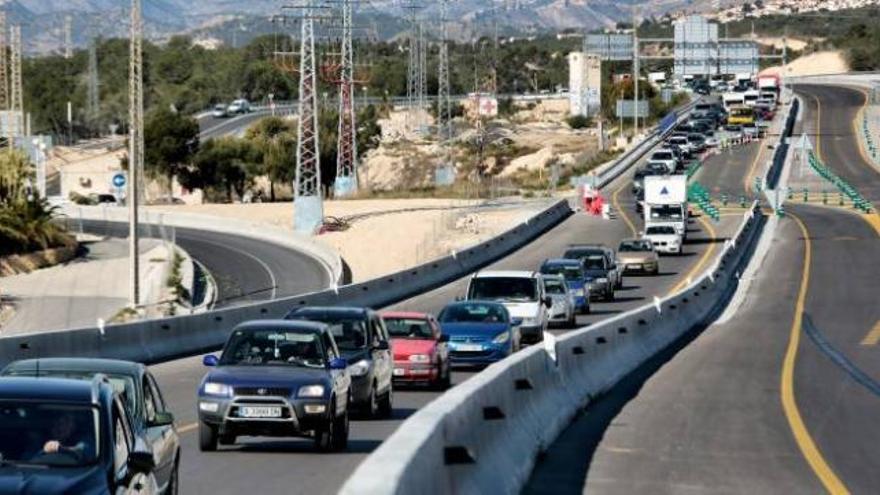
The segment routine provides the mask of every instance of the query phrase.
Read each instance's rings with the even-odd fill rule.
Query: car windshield
[[[652,155],[651,159],[654,160],[673,160],[674,158],[671,152],[657,152]]]
[[[350,351],[361,350],[365,348],[367,343],[367,330],[363,316],[353,315],[335,314],[327,312],[306,312],[302,313],[296,313],[288,318],[290,319],[322,322],[330,325],[330,330],[340,351]]]
[[[137,405],[137,398],[135,390],[134,379],[129,376],[96,371],[48,370],[42,368],[38,370],[13,370],[8,372],[8,376],[55,378],[64,378],[91,381],[98,372],[106,377],[116,392],[120,394],[124,404],[134,418],[139,416],[139,409]]]
[[[557,275],[561,275],[568,281],[580,281],[583,277],[582,269],[578,266],[572,265],[563,265],[545,265],[541,270],[543,274]]]
[[[652,234],[657,235],[670,235],[675,234],[674,228],[670,226],[653,226],[647,228],[646,232],[650,235]]]
[[[680,205],[658,205],[652,207],[650,214],[651,218],[657,220],[657,219],[670,220],[682,220],[682,209]]]
[[[386,327],[391,337],[396,338],[423,339],[431,339],[434,337],[432,329],[428,322],[423,319],[401,318],[388,318],[384,318]]]
[[[439,319],[440,323],[469,323],[473,322],[492,323],[506,323],[507,319],[503,307],[493,304],[469,303],[467,304],[457,304],[446,307],[440,314]]]
[[[625,241],[620,244],[618,251],[621,252],[637,252],[652,251],[652,244],[650,241],[640,240],[634,240],[632,241]]]
[[[563,295],[567,293],[567,288],[563,280],[557,279],[545,279],[545,289],[548,294],[552,294]]]
[[[273,366],[294,366],[316,368],[323,368],[325,364],[325,353],[318,333],[304,331],[300,332],[282,329],[267,328],[256,330],[240,330],[234,331],[227,344],[220,359],[220,365],[254,366],[266,365]]]
[[[42,402],[36,403],[19,400],[0,400],[0,461],[16,464],[33,464],[57,467],[75,467],[89,465],[95,463],[98,457],[98,434],[99,417],[98,410],[89,406]]]
[[[471,280],[468,295],[468,299],[498,300],[526,302],[537,300],[537,288],[535,278],[519,277],[479,277]]]
[[[605,270],[605,257],[600,255],[601,256],[589,256],[584,259],[584,265],[587,270]]]

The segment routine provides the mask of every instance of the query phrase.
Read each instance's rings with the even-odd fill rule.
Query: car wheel
[[[443,391],[449,388],[450,382],[450,372],[448,366],[441,362],[439,366],[438,377],[436,381],[432,384],[432,388],[439,391]]]
[[[391,418],[393,411],[393,387],[389,387],[388,391],[383,395],[381,400],[379,404],[379,416],[383,418]]]
[[[378,414],[379,409],[376,386],[374,383],[371,389],[370,394],[368,398],[367,405],[367,413],[370,418],[375,418]]]
[[[335,433],[336,421],[330,421],[327,425],[315,430],[314,437],[314,449],[320,452],[328,452],[332,450],[336,434]]]
[[[217,429],[203,422],[199,422],[199,444],[200,450],[204,452],[215,451],[217,448]]]
[[[178,495],[179,491],[179,458],[175,460],[173,471],[172,471],[165,491],[165,495]]]
[[[237,437],[236,435],[228,434],[224,435],[219,435],[218,439],[218,443],[221,445],[231,445],[235,444]]]
[[[344,413],[335,419],[334,432],[334,436],[332,439],[332,449],[335,451],[341,451],[347,449],[350,427],[348,409]]]
[[[614,291],[613,289],[606,292],[606,301],[614,301],[615,298]]]
[[[444,377],[441,383],[442,390],[448,390],[451,386],[451,368],[447,360],[444,367],[445,371]]]
[[[568,323],[569,328],[573,328],[577,326],[577,319],[574,311],[572,311],[569,316]]]

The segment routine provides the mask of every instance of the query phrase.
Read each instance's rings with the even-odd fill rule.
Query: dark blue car
[[[324,451],[344,449],[347,445],[349,429],[350,378],[346,370],[347,362],[341,356],[329,326],[321,323],[301,321],[266,320],[243,323],[234,329],[219,359],[213,355],[204,357],[204,364],[213,368],[203,379],[198,390],[199,428],[200,450],[215,451],[218,445],[234,444],[238,436],[312,437],[317,449]]]
[[[590,314],[590,285],[591,279],[586,272],[581,261],[573,259],[549,259],[544,261],[539,269],[542,274],[559,275],[564,277],[569,291],[574,297],[577,311],[583,314]]]
[[[487,365],[498,361],[507,357],[520,348],[520,334],[504,305],[489,301],[469,300],[449,304],[443,309],[438,318],[443,335],[448,336],[448,343],[450,362],[454,365]]]
[[[0,380],[0,494],[40,495],[65,494],[92,495],[115,493],[156,493],[158,489],[154,475],[155,465],[153,455],[137,437],[131,425],[131,418],[112,384],[106,379],[99,377],[89,381],[68,379],[5,377]]]

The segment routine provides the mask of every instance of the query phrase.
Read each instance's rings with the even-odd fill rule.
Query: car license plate
[[[627,267],[630,269],[636,270],[640,270],[644,267],[640,264],[632,264]]]
[[[239,416],[247,418],[281,418],[281,407],[263,407],[243,406],[239,408]]]
[[[478,352],[483,350],[483,346],[478,344],[459,344],[455,350],[466,352]]]
[[[404,376],[405,374],[405,369],[403,368],[394,368],[393,371],[393,376]]]

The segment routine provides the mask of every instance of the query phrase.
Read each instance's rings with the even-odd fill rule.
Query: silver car
[[[561,275],[555,275],[543,274],[544,279],[546,294],[552,299],[552,304],[549,310],[549,323],[552,325],[563,325],[572,329],[576,324],[576,302],[573,293],[568,290],[565,278]]]

